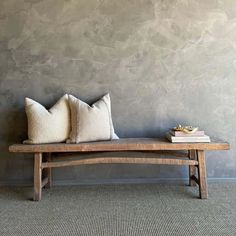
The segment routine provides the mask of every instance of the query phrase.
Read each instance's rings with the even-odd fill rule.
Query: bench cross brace
[[[53,158],[50,153],[35,153],[34,156],[34,201],[40,201],[42,196],[42,187],[50,188],[52,185],[52,168],[56,167],[71,166],[79,165],[98,164],[122,163],[139,164],[154,164],[177,165],[189,165],[189,185],[194,186],[199,185],[199,190],[200,198],[205,199],[208,197],[207,186],[207,180],[205,158],[205,152],[202,150],[189,150],[188,155],[188,159],[161,158],[153,158],[131,157],[107,157],[85,158],[81,158],[77,160],[66,160],[66,158],[61,161],[53,161]],[[197,179],[196,174],[199,174]]]

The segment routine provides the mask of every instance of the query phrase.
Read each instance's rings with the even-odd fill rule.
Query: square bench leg
[[[196,186],[196,182],[193,180],[192,176],[196,176],[196,167],[194,165],[190,165],[189,168],[189,186]],[[196,151],[194,150],[189,150],[189,159],[192,160],[197,160],[196,153]]]
[[[47,181],[48,179],[46,186],[45,184],[45,188],[51,188],[52,186],[52,168],[46,168],[44,169],[45,173],[46,178],[47,176]],[[51,157],[51,153],[47,153],[46,157],[46,161],[50,162],[52,158]]]
[[[42,153],[35,153],[34,156],[34,195],[33,200],[35,201],[39,201],[41,200],[42,192]]]
[[[207,199],[208,197],[207,180],[206,165],[205,156],[205,152],[202,150],[197,150],[198,166],[198,170],[199,186],[200,198],[203,199]]]

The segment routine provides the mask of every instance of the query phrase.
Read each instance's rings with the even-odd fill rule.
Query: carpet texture
[[[34,202],[30,200],[32,196],[32,188],[0,188],[0,235],[61,235],[65,236],[70,235],[96,236],[131,235],[176,235],[187,236],[202,235],[207,236],[212,235],[216,236],[218,235],[227,236],[236,235],[236,183],[223,183],[217,184],[209,184],[209,200],[198,200],[198,187],[192,187],[154,184],[114,185],[76,186],[64,187],[55,187],[43,190],[43,197],[41,202]]]

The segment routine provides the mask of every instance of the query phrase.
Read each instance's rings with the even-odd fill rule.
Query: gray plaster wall
[[[27,136],[27,123],[24,111],[24,98],[28,96],[40,102],[49,108],[65,93],[70,93],[88,102],[93,102],[105,93],[109,92],[112,99],[112,112],[115,129],[120,137],[161,137],[168,129],[179,123],[196,125],[203,129],[212,137],[218,137],[231,143],[232,149],[227,152],[212,152],[207,154],[207,168],[209,178],[236,178],[236,172],[236,0],[78,0],[0,0],[0,179],[0,184],[28,184],[32,182],[33,167],[32,156],[7,153],[9,144],[23,141]],[[58,169],[54,171],[54,180],[58,183],[78,183],[106,181],[122,181],[122,179],[177,179],[187,177],[187,169],[183,167],[173,167],[140,165],[136,166],[124,165],[98,165]]]

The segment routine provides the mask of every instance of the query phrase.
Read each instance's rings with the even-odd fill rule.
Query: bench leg
[[[35,153],[34,156],[34,195],[33,200],[35,201],[39,201],[41,200],[42,190],[42,167],[41,169],[42,161],[42,153]]]
[[[45,188],[51,188],[52,186],[52,168],[46,168],[45,170],[45,174],[48,179],[48,181],[46,185],[45,184]],[[50,162],[52,160],[51,155],[51,153],[48,153],[46,158],[47,159],[45,160]]]
[[[198,164],[199,165],[198,168],[199,187],[200,197],[202,199],[206,199],[208,198],[207,181],[206,165],[205,156],[205,152],[202,150],[197,150]]]
[[[196,182],[192,179],[192,176],[196,176],[196,167],[194,165],[190,165],[189,168],[189,186],[196,186]],[[189,150],[189,158],[190,160],[194,160],[198,159],[196,157],[196,151],[194,150]]]

